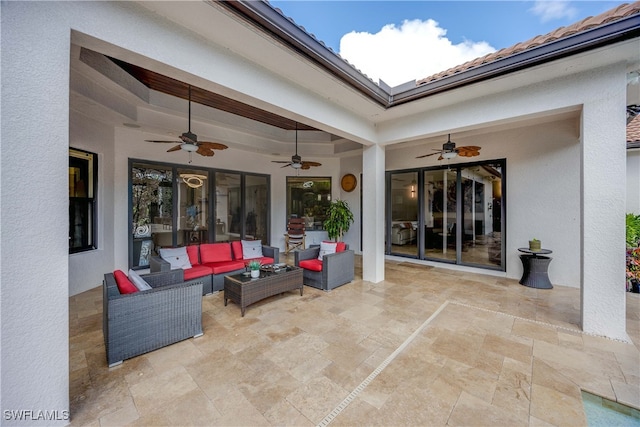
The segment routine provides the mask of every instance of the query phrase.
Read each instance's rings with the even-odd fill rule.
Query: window
[[[97,154],[70,148],[69,155],[69,252],[74,253],[91,250],[97,247],[95,224],[96,206],[95,191],[97,187]]]
[[[304,217],[306,221],[306,230],[310,231],[323,229],[323,223],[326,218],[326,212],[331,202],[331,177],[287,177],[286,185],[287,197],[287,218],[293,217]]]

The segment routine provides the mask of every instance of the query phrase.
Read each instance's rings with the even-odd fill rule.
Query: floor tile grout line
[[[390,355],[364,380],[338,405],[321,421],[317,425],[317,427],[325,427],[331,423],[369,384],[418,336],[418,334],[428,326],[432,320],[436,318],[446,307],[449,303],[448,299],[419,327]]]
[[[481,307],[479,307],[464,303],[452,301],[451,304],[487,312],[497,314],[532,323],[551,327],[557,329],[567,331],[573,333],[579,333],[587,336],[603,338],[611,341],[620,342],[626,344],[634,344],[630,341],[626,341],[621,339],[617,339],[611,338],[589,333],[579,329],[573,329],[565,326],[557,325],[536,320],[526,318],[502,312]]]

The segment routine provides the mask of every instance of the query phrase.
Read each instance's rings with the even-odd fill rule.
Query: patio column
[[[625,248],[625,206],[626,202],[625,113],[625,98],[624,73],[609,73],[605,81],[589,87],[593,98],[584,103],[582,117],[582,164],[581,177],[582,185],[581,312],[582,328],[587,333],[627,341],[625,311],[626,305],[624,252]]]
[[[375,283],[384,280],[384,238],[385,168],[385,148],[377,145],[372,145],[364,149],[363,154],[363,171],[363,202],[362,206],[363,218],[362,254],[363,272],[363,279]]]

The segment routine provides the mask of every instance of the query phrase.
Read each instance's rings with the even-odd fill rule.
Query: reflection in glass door
[[[501,227],[502,185],[502,166],[498,163],[462,167],[460,170],[462,194],[462,235],[461,262],[467,264],[489,266],[499,266],[503,263],[501,258],[502,237]]]
[[[183,246],[208,242],[209,228],[208,174],[207,171],[180,168],[177,172],[178,206],[179,212],[178,221],[177,246]]]
[[[456,261],[456,226],[457,212],[456,207],[457,193],[456,170],[433,170],[424,172],[424,212],[425,234],[424,238],[425,246],[424,257],[429,258]]]
[[[268,212],[269,208],[268,185],[268,180],[266,176],[246,175],[245,182],[245,239],[261,240],[266,245],[268,241]]]
[[[387,253],[395,255],[494,269],[504,269],[503,247],[504,243],[504,218],[505,204],[503,198],[505,161],[496,160],[487,162],[470,163],[439,168],[427,168],[411,171],[388,172],[387,239]]]
[[[215,193],[216,201],[216,218],[215,241],[222,242],[240,239],[241,210],[240,189],[240,174],[224,172],[216,172],[215,177],[216,189]]]
[[[418,253],[418,173],[416,172],[391,173],[391,224],[390,241],[391,253],[417,257]]]
[[[172,170],[155,165],[135,163],[131,168],[131,209],[132,231],[130,251],[130,267],[135,268],[144,268],[149,266],[149,257],[156,254],[159,248],[173,246],[173,207]]]

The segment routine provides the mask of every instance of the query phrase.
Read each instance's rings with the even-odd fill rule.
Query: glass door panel
[[[176,179],[178,192],[177,196],[178,211],[177,246],[184,246],[192,244],[208,243],[209,239],[209,209],[208,196],[209,192],[208,175],[206,171],[191,169],[178,169]]]
[[[245,182],[245,239],[261,240],[264,244],[268,244],[268,182],[266,176],[246,175]]]
[[[240,174],[221,172],[215,172],[216,189],[215,193],[216,197],[216,218],[215,241],[220,242],[240,239],[241,227],[241,223]]]
[[[425,234],[424,238],[425,246],[424,257],[455,261],[456,257],[456,181],[457,175],[456,170],[445,170],[424,171],[424,214]]]
[[[461,168],[462,184],[462,221],[463,227],[461,259],[464,264],[468,264],[488,266],[501,266],[501,258],[502,237],[501,228],[502,184],[502,169],[500,164],[486,164],[477,166]]]
[[[171,169],[159,167],[154,165],[133,164],[131,171],[132,195],[132,231],[133,237],[132,241],[131,264],[132,268],[149,266],[149,257],[153,254],[157,254],[158,249],[166,246],[170,247],[174,245],[172,232],[173,228],[173,192],[172,173]]]
[[[391,243],[391,253],[418,257],[418,186],[417,182],[418,172],[391,173],[391,231],[390,235]]]

